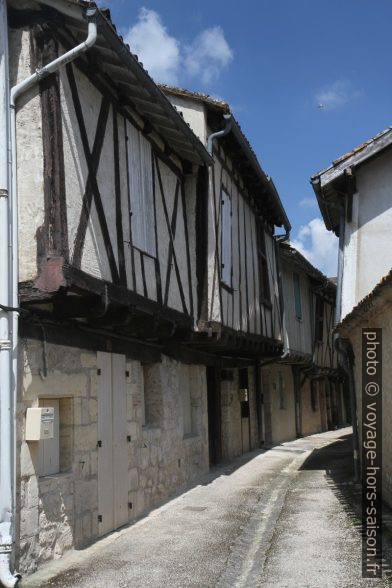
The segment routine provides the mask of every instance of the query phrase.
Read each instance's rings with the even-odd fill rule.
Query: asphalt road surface
[[[277,446],[267,451],[250,453],[227,466],[216,469],[199,481],[196,486],[152,512],[148,517],[103,539],[87,549],[71,553],[58,562],[51,563],[32,576],[22,579],[21,587],[98,588],[102,587],[167,588],[245,587],[276,588],[346,588],[391,586],[386,576],[377,580],[361,579],[361,539],[357,518],[350,502],[351,445],[349,428],[304,438]]]

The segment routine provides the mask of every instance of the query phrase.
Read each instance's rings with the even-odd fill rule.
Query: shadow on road
[[[363,536],[363,528],[361,518],[361,484],[353,482],[353,457],[352,434],[343,436],[330,445],[313,451],[300,470],[324,470],[330,487],[343,506],[354,528]],[[383,556],[382,565],[385,576],[391,581],[392,577],[392,509],[384,503],[383,508]]]

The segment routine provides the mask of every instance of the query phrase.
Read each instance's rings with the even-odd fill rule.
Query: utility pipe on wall
[[[224,114],[223,117],[225,119],[226,123],[225,127],[223,130],[215,132],[209,135],[207,141],[207,146],[208,152],[211,156],[213,153],[213,143],[215,139],[224,137],[225,136],[231,131],[232,125],[231,114]]]
[[[7,588],[12,588],[18,582],[18,576],[14,576],[10,571],[10,567],[14,538],[14,530],[13,526],[14,518],[14,437],[15,407],[14,398],[15,384],[13,380],[13,354],[15,350],[15,340],[13,336],[13,323],[12,314],[4,308],[0,308],[0,428],[1,432],[0,449],[0,584]],[[11,233],[10,228],[10,205],[9,151],[10,137],[8,35],[7,12],[6,0],[0,0],[0,146],[0,303],[5,307],[12,307],[12,272],[10,252]]]
[[[1,470],[0,481],[0,584],[6,588],[13,588],[21,576],[11,573],[15,536],[15,469],[14,464],[16,455],[15,426],[15,415],[17,380],[18,331],[18,213],[17,180],[16,119],[16,101],[24,93],[44,78],[55,72],[62,66],[72,61],[93,46],[97,39],[96,8],[85,10],[88,21],[88,35],[85,41],[59,57],[12,88],[9,95],[7,1],[0,0],[0,114],[1,118],[0,131],[0,272],[0,339],[0,424],[1,428],[0,457]]]
[[[344,255],[345,233],[345,200],[340,203],[339,210],[339,244],[338,259],[337,282],[336,302],[335,315],[335,326],[340,322],[342,314],[342,297],[343,287],[342,289],[344,262]]]

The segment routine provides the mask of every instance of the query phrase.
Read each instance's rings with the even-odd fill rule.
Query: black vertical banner
[[[382,574],[382,328],[363,328],[362,333],[362,420],[361,424],[362,438],[361,456],[362,472],[362,527],[363,531],[362,542],[362,577],[367,578],[380,578]]]

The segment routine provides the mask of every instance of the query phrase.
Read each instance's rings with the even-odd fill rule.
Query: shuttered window
[[[221,216],[222,222],[221,245],[221,279],[223,283],[230,287],[232,284],[232,237],[231,214],[231,201],[230,197],[225,190],[222,189],[221,196]]]
[[[293,273],[294,298],[295,310],[295,314],[297,319],[301,320],[302,318],[302,307],[301,298],[300,279],[299,275],[297,273]]]
[[[152,164],[151,145],[135,127],[127,122],[127,148],[129,183],[129,192],[131,221],[132,245],[154,257],[156,256],[155,223],[154,201],[153,188],[153,171]]]

